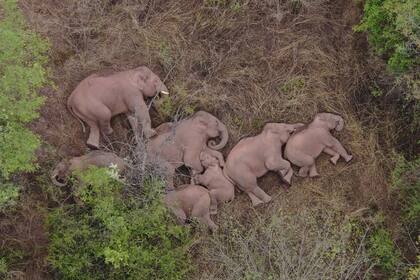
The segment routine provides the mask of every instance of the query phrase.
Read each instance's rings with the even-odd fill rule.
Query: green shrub
[[[420,2],[415,0],[366,0],[364,8],[364,16],[361,23],[355,27],[355,31],[367,31],[369,41],[379,55],[385,55],[388,60],[388,64],[393,71],[400,72],[404,72],[419,66],[420,62],[418,52],[420,49],[419,30],[420,14]]]
[[[189,245],[189,233],[185,228],[174,224],[166,209],[162,203],[161,194],[163,186],[160,182],[150,179],[143,187],[142,199],[136,198],[124,192],[124,183],[106,169],[93,168],[79,175],[83,184],[79,184],[74,192],[83,206],[71,205],[56,209],[49,216],[48,222],[51,234],[51,242],[49,248],[49,258],[61,279],[182,279],[190,269],[190,262],[187,252]]]
[[[0,190],[1,188],[0,195],[0,212],[6,209],[11,206],[15,205],[19,195],[19,188],[16,186],[12,184],[8,183],[4,184],[0,184]]]
[[[418,230],[420,227],[420,172],[419,174],[420,166],[420,157],[410,162],[406,160],[401,156],[398,160],[395,168],[392,174],[392,183],[394,191],[398,191],[399,200],[403,213],[404,221],[411,230]]]
[[[395,276],[398,272],[397,268],[401,262],[401,254],[397,247],[395,246],[390,234],[387,230],[383,228],[378,228],[371,236],[369,240],[368,248],[368,252],[372,259],[376,261],[378,267],[380,267],[387,275],[391,277]]]
[[[0,136],[0,176],[7,179],[13,172],[33,171],[35,167],[33,163],[35,150],[40,144],[39,139],[24,125],[38,117],[38,110],[45,100],[36,92],[47,83],[47,74],[44,66],[47,61],[48,44],[37,34],[28,30],[22,14],[17,5],[16,0],[0,0],[1,19],[0,24]]]

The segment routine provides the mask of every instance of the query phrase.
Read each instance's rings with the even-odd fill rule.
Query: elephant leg
[[[127,118],[132,129],[135,134],[138,133],[139,129],[138,131],[138,124],[137,117],[136,119],[133,115],[127,114]]]
[[[271,196],[270,196],[266,193],[258,186],[256,186],[252,191],[252,193],[260,199],[265,203],[269,203],[267,202],[271,201]]]
[[[216,231],[219,227],[211,220],[209,211],[210,207],[211,199],[209,195],[202,195],[194,205],[191,214],[192,217],[196,217],[200,222],[205,224],[209,226],[209,227],[212,231]]]
[[[98,126],[96,122],[92,121],[87,121],[88,126],[89,124],[90,129],[89,136],[87,141],[87,145],[92,149],[99,149],[100,135],[100,131]]]
[[[190,168],[191,168],[191,176],[194,177],[194,176],[203,172],[203,168],[200,161],[199,157],[199,153],[190,151],[186,150],[184,154],[183,161],[185,165],[186,166]]]
[[[209,191],[210,199],[210,214],[215,215],[213,214],[217,214],[217,210],[218,202],[220,201],[219,199],[217,190],[211,190]]]
[[[249,192],[247,193],[250,198],[252,202],[252,204],[254,207],[260,204],[265,203],[253,194],[254,193]]]
[[[319,176],[319,173],[317,172],[316,165],[314,164],[310,166],[309,169],[309,176],[311,177],[315,177]]]
[[[109,135],[113,133],[113,130],[110,124],[110,119],[106,120],[103,120],[99,121],[99,124],[101,132],[105,135]]]
[[[298,176],[302,177],[306,177],[308,176],[309,168],[307,166],[303,166],[305,167],[302,167],[299,169]]]
[[[330,148],[335,151],[341,156],[343,157],[346,162],[348,162],[354,157],[350,155],[349,155],[342,145],[336,138],[332,137],[331,137],[332,142],[332,146],[328,148]]]
[[[277,172],[288,185],[290,185],[292,174],[293,176],[293,170],[292,170],[290,162],[289,162],[278,156],[274,156],[268,159],[267,160],[266,164],[267,169],[272,170]]]
[[[336,152],[330,148],[326,147],[323,150],[323,152],[331,156],[330,160],[335,166],[337,162],[340,157],[340,155]]]
[[[296,156],[297,159],[295,159],[294,158],[293,163],[301,167],[298,173],[298,176],[303,177],[307,177],[310,170],[311,166],[315,165],[315,159],[311,156],[301,152],[299,152]]]
[[[182,209],[173,207],[170,208],[171,210],[174,214],[178,220],[181,224],[185,224],[187,218],[185,213]]]
[[[216,232],[218,230],[218,226],[213,222],[210,216],[210,213],[206,213],[203,217],[198,217],[198,218],[200,222],[205,224],[209,227],[212,232]]]

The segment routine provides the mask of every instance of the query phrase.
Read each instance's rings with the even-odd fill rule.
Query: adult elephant
[[[162,159],[167,171],[167,177],[169,188],[173,188],[173,177],[175,169],[183,165],[191,168],[192,176],[203,172],[203,167],[200,160],[200,153],[205,150],[219,159],[220,165],[224,165],[223,155],[216,151],[223,148],[227,143],[229,138],[226,126],[214,116],[204,111],[198,111],[189,118],[180,121],[176,123],[164,123],[156,128],[157,135],[151,138],[149,144],[149,151],[152,155]],[[220,142],[218,143],[213,139],[220,136]]]
[[[342,117],[338,115],[329,113],[318,113],[312,122],[298,132],[291,136],[285,147],[285,157],[300,168],[298,175],[302,177],[310,176],[311,177],[319,176],[315,164],[316,158],[323,152],[332,156],[330,161],[335,165],[340,157],[343,157],[346,162],[348,162],[353,158],[347,152],[342,145],[330,132],[330,130],[342,131],[344,125],[344,121]]]
[[[142,66],[134,69],[115,73],[108,76],[100,76],[96,74],[91,75],[79,83],[68,99],[67,105],[69,110],[83,125],[83,120],[90,128],[90,132],[87,144],[90,148],[98,149],[100,140],[100,131],[105,135],[110,135],[113,131],[110,124],[111,117],[123,113],[127,114],[131,126],[136,134],[138,130],[138,122],[142,125],[143,134],[148,138],[155,135],[155,131],[151,128],[151,122],[147,106],[144,99],[148,97],[152,97],[161,92],[168,95],[168,90],[158,76],[145,66]]]
[[[267,123],[264,127],[262,132],[256,136],[244,138],[232,149],[227,158],[224,173],[229,178],[242,190],[246,192],[252,201],[253,206],[269,202],[272,198],[267,194],[258,186],[257,179],[265,174],[269,171],[276,171],[286,183],[289,184],[293,173],[290,163],[282,158],[282,147],[288,140],[290,136],[295,130],[303,125],[299,123],[294,124],[278,123]]]

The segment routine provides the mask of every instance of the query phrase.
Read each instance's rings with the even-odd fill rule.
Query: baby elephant
[[[53,183],[57,186],[65,186],[67,183],[67,179],[71,174],[73,172],[77,170],[81,171],[85,170],[90,166],[104,167],[108,167],[115,164],[121,173],[127,166],[126,162],[112,152],[99,151],[92,151],[85,155],[79,157],[75,157],[69,160],[64,160],[59,163],[53,171],[51,175],[51,179]]]
[[[285,157],[300,168],[298,175],[302,177],[310,176],[311,177],[319,176],[315,164],[315,159],[323,152],[324,152],[332,156],[330,160],[335,166],[341,155],[347,163],[352,159],[352,156],[348,154],[339,141],[331,135],[330,130],[334,129],[337,131],[341,131],[344,126],[344,121],[342,117],[331,113],[320,113],[315,116],[313,121],[300,131],[291,136],[286,145],[285,150]]]
[[[83,125],[83,121],[87,123],[90,128],[89,137],[86,144],[93,149],[98,149],[100,140],[100,132],[105,135],[110,135],[113,131],[110,124],[111,117],[123,113],[127,115],[130,124],[135,133],[137,133],[139,122],[142,126],[143,134],[148,138],[156,134],[151,127],[151,122],[148,109],[144,99],[148,97],[152,97],[159,93],[168,94],[168,90],[160,78],[147,67],[142,66],[135,69],[119,72],[106,76],[101,76],[94,74],[89,76],[79,83],[68,99],[67,105],[69,110]]]
[[[218,226],[211,220],[210,215],[210,207],[211,199],[209,193],[207,189],[201,186],[195,185],[181,185],[175,190],[170,191],[165,195],[164,200],[165,204],[176,216],[183,224],[190,218],[195,217],[201,222],[208,225],[208,226],[213,232],[217,230]]]
[[[262,133],[256,136],[243,139],[233,148],[227,158],[225,170],[225,174],[235,182],[239,188],[246,192],[249,196],[254,206],[263,203],[269,202],[272,198],[262,190],[257,184],[257,179],[265,174],[269,171],[275,171],[289,184],[293,173],[290,163],[282,158],[282,145],[286,143],[290,136],[297,128],[302,126],[303,124],[268,123],[264,127]]]
[[[203,151],[200,155],[200,160],[202,164],[205,168],[204,174],[200,175],[196,175],[195,180],[197,183],[207,187],[211,198],[210,214],[217,214],[217,205],[221,203],[226,202],[233,200],[234,196],[234,186],[232,182],[225,176],[221,167],[219,159],[215,156],[210,153]],[[220,154],[221,158],[224,157]],[[212,151],[213,153],[216,151]]]

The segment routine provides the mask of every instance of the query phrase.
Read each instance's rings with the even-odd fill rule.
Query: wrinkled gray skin
[[[78,119],[87,123],[90,128],[90,133],[86,144],[93,149],[98,149],[100,141],[100,132],[105,135],[110,135],[113,131],[110,124],[111,117],[123,113],[127,115],[130,124],[135,133],[139,132],[138,124],[142,124],[143,134],[148,138],[155,135],[155,131],[151,128],[151,122],[148,108],[143,98],[152,97],[161,92],[168,95],[168,90],[159,77],[152,72],[149,68],[142,66],[135,69],[120,72],[107,76],[99,76],[96,74],[91,75],[79,83],[79,84],[69,97],[67,104],[69,111]]]
[[[53,183],[57,186],[66,186],[68,177],[76,170],[81,171],[86,170],[89,166],[104,167],[109,167],[112,165],[116,165],[118,170],[121,172],[127,167],[127,165],[124,160],[113,153],[101,151],[92,151],[87,154],[79,157],[75,157],[69,160],[64,160],[59,163],[51,173],[51,179]]]
[[[195,185],[184,185],[180,186],[175,190],[170,191],[165,195],[164,200],[166,206],[174,213],[181,223],[185,223],[187,219],[195,217],[201,222],[207,225],[212,231],[216,231],[219,227],[210,219],[210,207],[211,199],[209,193],[207,189],[201,186]]]
[[[219,161],[217,157],[207,152],[203,152],[200,154],[200,158],[202,165],[206,168],[204,174],[200,174],[195,176],[195,182],[204,186],[206,186],[209,191],[211,197],[210,214],[216,214],[218,204],[230,201],[234,199],[234,185],[225,175]]]
[[[291,136],[285,147],[285,157],[300,168],[298,175],[302,177],[310,176],[311,177],[319,176],[315,164],[315,159],[323,152],[332,156],[330,161],[335,165],[340,157],[343,157],[346,162],[349,162],[352,158],[352,156],[348,154],[340,142],[336,138],[331,135],[330,130],[342,131],[345,122],[341,116],[329,113],[318,113],[315,117],[313,121],[300,131]]]
[[[228,141],[228,132],[226,127],[222,122],[212,115],[203,111],[199,111],[189,118],[182,120],[177,123],[165,123],[156,128],[157,135],[151,138],[149,142],[149,153],[152,157],[156,157],[165,161],[161,165],[167,169],[167,177],[168,189],[173,189],[173,177],[175,169],[184,165],[192,169],[192,177],[204,171],[203,167],[200,160],[200,152],[205,151],[211,153],[217,157],[221,165],[224,165],[223,156],[219,153],[214,153],[215,151],[223,148]],[[220,137],[219,143],[209,139]]]
[[[297,128],[304,124],[269,123],[264,126],[262,133],[256,136],[243,139],[234,147],[228,156],[226,162],[226,166],[224,170],[226,175],[235,182],[238,187],[247,193],[251,200],[253,205],[256,206],[262,203],[268,203],[272,198],[260,188],[257,183],[257,179],[265,174],[269,171],[276,171],[289,185],[293,172],[290,163],[282,158],[282,145],[286,143],[290,136]]]

